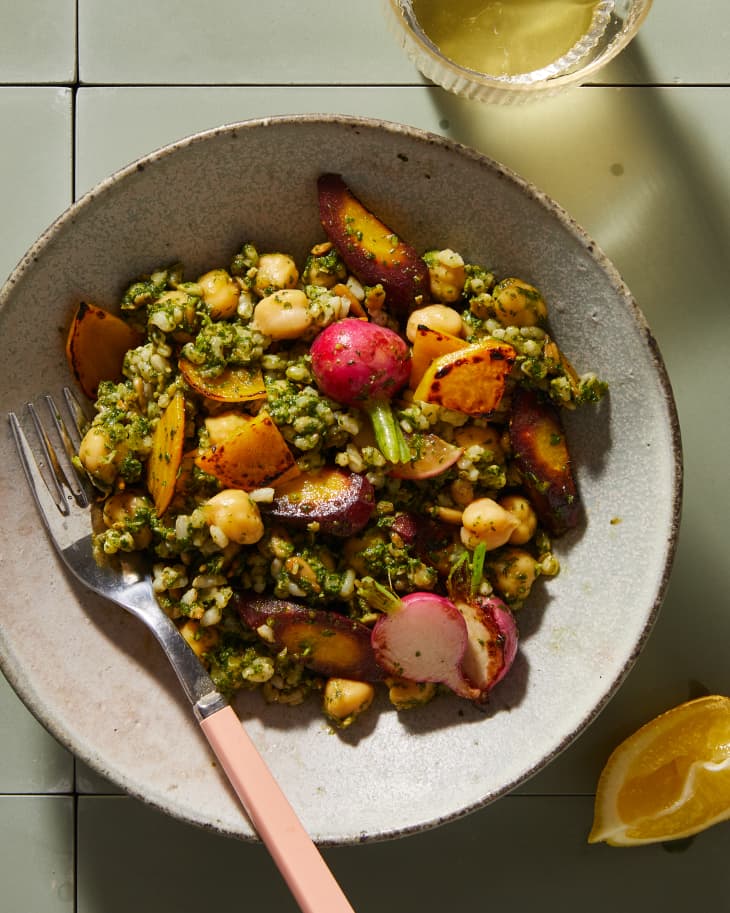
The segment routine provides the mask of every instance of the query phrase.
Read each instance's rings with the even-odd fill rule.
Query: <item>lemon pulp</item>
[[[717,823],[730,819],[730,697],[710,695],[677,706],[650,721],[630,736],[613,751],[600,775],[596,797],[594,822],[588,842],[605,841],[611,845],[629,846],[689,836]]]
[[[494,76],[512,76],[537,70],[557,60],[569,51],[589,31],[598,2],[594,0],[448,0],[413,0],[412,7],[420,26],[442,53],[459,65]]]

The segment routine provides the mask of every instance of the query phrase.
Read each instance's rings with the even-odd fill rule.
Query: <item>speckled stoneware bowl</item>
[[[301,255],[323,235],[318,222],[315,180],[321,172],[337,171],[399,233],[420,249],[447,245],[505,275],[516,274],[539,286],[549,303],[555,334],[579,370],[594,369],[611,384],[610,396],[600,405],[569,416],[568,430],[585,507],[585,523],[557,545],[563,573],[539,586],[520,619],[522,638],[518,660],[485,712],[457,699],[440,698],[419,712],[397,714],[384,699],[360,724],[343,733],[332,733],[315,700],[299,708],[266,706],[258,694],[247,694],[236,707],[314,839],[328,845],[409,834],[466,813],[499,797],[545,766],[593,720],[620,684],[645,643],[663,596],[677,535],[681,484],[679,431],[669,381],[647,324],[613,267],[563,211],[541,193],[490,159],[451,142],[403,126],[346,117],[300,116],[231,125],[175,143],[114,175],[70,208],[34,245],[1,292],[0,313],[2,413],[71,382],[63,351],[65,328],[79,298],[113,309],[131,277],[180,259],[193,277],[212,265],[226,265],[245,239]],[[27,491],[7,427],[0,435],[2,478],[0,653],[4,672],[33,713],[69,749],[119,787],[181,819],[241,837],[252,837],[251,828],[219,770],[158,647],[139,622],[81,589],[65,573],[47,540]]]

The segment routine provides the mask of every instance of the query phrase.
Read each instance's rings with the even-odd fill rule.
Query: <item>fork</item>
[[[266,847],[303,913],[355,913],[338,883],[229,703],[216,689],[208,673],[154,597],[150,575],[140,556],[128,555],[119,568],[96,562],[92,548],[92,491],[89,479],[76,470],[71,458],[78,450],[81,429],[85,419],[81,405],[68,387],[62,391],[70,423],[65,420],[51,394],[39,396],[49,413],[50,432],[33,402],[24,404],[37,440],[35,451],[18,415],[11,411],[8,416],[21,464],[47,532],[68,570],[87,588],[121,606],[148,626],[170,661],[205,736],[223,768],[253,826]]]

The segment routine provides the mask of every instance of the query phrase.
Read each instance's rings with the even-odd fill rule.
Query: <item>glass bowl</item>
[[[385,0],[386,13],[397,39],[412,61],[424,76],[455,94],[485,102],[505,104],[517,104],[552,95],[586,82],[627,46],[637,33],[651,7],[652,0],[597,0],[589,10],[581,9],[586,22],[577,32],[551,35],[556,50],[554,56],[541,59],[521,72],[512,67],[502,67],[503,72],[481,72],[475,59],[474,38],[481,26],[476,21],[488,13],[496,18],[489,21],[490,34],[485,39],[494,53],[497,46],[491,35],[498,35],[499,19],[508,4],[464,1],[465,12],[460,12],[457,4],[437,4],[416,0]],[[521,37],[510,50],[507,36],[499,47],[506,59],[511,51],[523,49],[530,30],[529,12],[526,8],[519,18]],[[472,19],[472,28],[469,32],[463,27],[465,19]],[[550,19],[543,16],[543,22],[534,27],[544,29]],[[578,20],[565,25],[576,29]],[[463,42],[471,38],[471,48]]]

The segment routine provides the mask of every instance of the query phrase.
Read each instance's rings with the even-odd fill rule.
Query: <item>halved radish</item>
[[[488,601],[491,606],[491,611],[504,640],[503,648],[504,658],[504,666],[492,683],[492,687],[502,680],[512,666],[518,650],[519,638],[517,625],[513,614],[506,604],[496,596],[491,596]]]
[[[389,475],[403,479],[424,479],[439,475],[455,464],[463,454],[464,448],[451,444],[435,434],[430,433],[422,435],[405,435],[410,450],[414,455],[410,461],[394,465],[389,471]]]
[[[465,677],[484,699],[492,688],[503,679],[513,663],[518,648],[518,632],[514,618],[508,607],[496,595],[487,598],[476,597],[465,600],[457,600],[455,604],[465,620],[468,632],[468,642],[462,662],[462,670]]]
[[[443,683],[463,698],[476,699],[480,693],[465,677],[462,671],[462,663],[468,642],[467,625],[464,616],[449,599],[429,592],[416,592],[404,596],[393,610],[379,618],[373,629],[371,640],[377,663],[389,673],[413,681]]]

